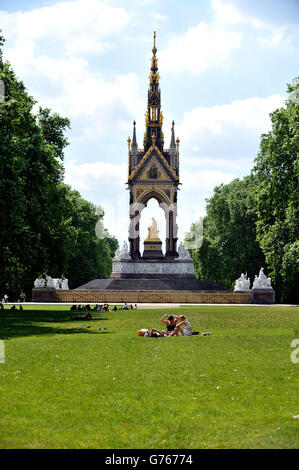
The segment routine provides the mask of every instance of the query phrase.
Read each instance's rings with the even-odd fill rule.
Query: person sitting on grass
[[[180,322],[176,325],[174,330],[171,332],[169,336],[180,336],[178,335],[185,336],[191,336],[192,334],[192,330],[191,323],[188,321],[187,321],[185,316],[182,315],[178,317]]]
[[[116,305],[115,305],[112,310],[113,311],[117,311],[118,310]]]
[[[121,308],[124,310],[128,310],[128,307],[127,303],[124,303],[123,307]]]
[[[165,314],[161,317],[160,321],[165,324],[167,325],[167,332],[170,333],[174,330],[179,319],[179,316],[173,315],[169,315]],[[164,318],[167,317],[167,319]]]
[[[90,312],[88,312],[83,316],[75,316],[71,317],[71,320],[92,320],[92,317]]]

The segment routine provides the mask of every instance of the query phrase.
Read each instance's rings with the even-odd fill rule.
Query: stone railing
[[[60,290],[56,291],[56,302],[66,302],[87,303],[91,302],[106,303],[193,303],[216,303],[249,304],[252,302],[250,293],[218,292],[186,292],[182,291],[178,292],[168,291],[128,291],[124,292],[120,291],[99,291],[69,290],[67,291]]]

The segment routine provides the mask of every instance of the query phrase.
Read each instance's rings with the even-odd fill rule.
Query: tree
[[[0,280],[0,290],[9,294],[12,299],[23,290],[30,294],[34,279],[46,271],[54,277],[70,274],[71,284],[76,285],[76,281],[87,281],[94,272],[99,277],[107,277],[111,268],[111,258],[116,241],[99,240],[95,235],[95,225],[101,216],[96,214],[96,207],[81,198],[79,193],[73,191],[63,183],[63,160],[64,148],[68,143],[64,132],[70,125],[70,120],[41,107],[37,113],[32,112],[36,101],[28,94],[23,82],[17,79],[10,65],[2,61],[2,46],[5,40],[0,34],[0,78],[5,86],[5,99],[0,104]],[[83,279],[84,274],[88,279]]]
[[[265,266],[265,259],[256,239],[256,212],[254,196],[255,188],[255,181],[253,176],[247,176],[242,180],[236,179],[229,184],[216,187],[213,196],[207,200],[207,213],[203,222],[203,245],[198,249],[189,251],[194,261],[194,266],[197,277],[215,281],[230,289],[234,287],[234,282],[242,272],[252,278],[259,272],[261,266]]]
[[[71,219],[72,228],[74,229],[75,239],[71,244],[71,252],[67,264],[67,276],[69,280],[69,286],[72,288],[77,287],[91,280],[98,278],[104,278],[110,275],[112,268],[112,260],[118,245],[117,240],[109,235],[107,230],[104,238],[99,238],[96,228],[101,223],[104,216],[104,211],[82,198],[79,192],[73,190],[68,186],[64,185],[65,197],[68,215]]]
[[[256,199],[258,220],[257,221],[257,238],[264,253],[269,267],[269,273],[275,285],[277,298],[284,302],[298,302],[299,268],[299,158],[299,79],[287,87],[290,98],[286,101],[286,105],[270,114],[272,125],[271,131],[261,136],[260,150],[255,161],[253,172],[257,180],[257,188]]]

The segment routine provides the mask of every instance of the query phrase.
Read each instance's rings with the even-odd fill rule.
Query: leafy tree
[[[60,185],[63,177],[63,168],[61,161],[66,141],[62,136],[66,127],[69,127],[69,120],[58,116],[40,108],[37,114],[32,113],[36,102],[27,92],[23,83],[17,79],[9,64],[0,62],[0,78],[5,84],[5,100],[0,105],[0,222],[1,229],[0,238],[0,254],[1,260],[0,275],[3,290],[14,293],[20,289],[29,289],[32,285],[32,279],[40,270],[51,269],[64,269],[66,259],[62,240],[68,239],[69,229],[63,217],[63,208]]]
[[[213,196],[207,200],[207,214],[203,222],[203,245],[198,249],[189,251],[194,261],[195,274],[200,278],[213,280],[230,289],[234,287],[234,282],[242,272],[247,274],[252,279],[259,271],[261,266],[265,266],[265,260],[262,252],[256,240],[256,212],[254,196],[255,188],[255,180],[251,175],[242,180],[236,179],[229,184],[216,187]]]
[[[69,280],[69,286],[73,288],[77,287],[93,279],[100,278],[104,278],[110,275],[112,267],[112,260],[118,245],[117,240],[109,235],[107,231],[104,238],[99,238],[96,228],[101,223],[104,216],[104,211],[98,207],[83,199],[77,191],[71,190],[72,189],[64,184],[65,197],[68,209],[67,209],[72,221],[72,227],[75,232],[75,241],[71,245],[72,250],[67,263],[67,276]]]
[[[256,198],[258,219],[257,224],[257,236],[269,267],[269,273],[275,284],[277,297],[283,301],[294,302],[298,301],[299,268],[299,151],[299,79],[287,87],[290,95],[285,106],[271,113],[272,128],[270,132],[261,136],[260,150],[255,161],[253,172],[257,180],[257,194]]]
[[[20,290],[24,290],[30,295],[34,279],[45,271],[56,277],[70,273],[71,284],[75,287],[77,281],[87,282],[94,273],[99,277],[109,276],[111,268],[111,258],[116,241],[99,240],[95,235],[95,225],[101,216],[96,213],[96,207],[81,198],[79,193],[73,191],[63,183],[63,158],[64,148],[68,143],[65,137],[65,131],[70,125],[70,121],[47,109],[40,108],[35,114],[32,107],[37,103],[27,92],[23,82],[17,79],[10,65],[2,61],[2,46],[5,40],[0,34],[0,78],[5,84],[5,101],[0,103],[0,288],[2,296],[5,291],[12,298],[18,295]]]

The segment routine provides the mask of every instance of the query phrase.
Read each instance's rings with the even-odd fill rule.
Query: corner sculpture
[[[240,277],[235,281],[234,292],[249,292],[250,288],[250,278],[247,277],[247,273],[246,272],[245,276],[243,272]]]
[[[47,275],[41,276],[34,281],[34,288],[55,288],[56,290],[60,289],[61,290],[68,290],[69,288],[68,283],[68,279],[64,278],[65,277],[59,278],[53,278],[50,276],[46,274]]]
[[[272,289],[271,282],[271,278],[266,276],[264,273],[264,269],[263,267],[260,269],[259,276],[255,275],[255,277],[253,283],[253,289]]]

